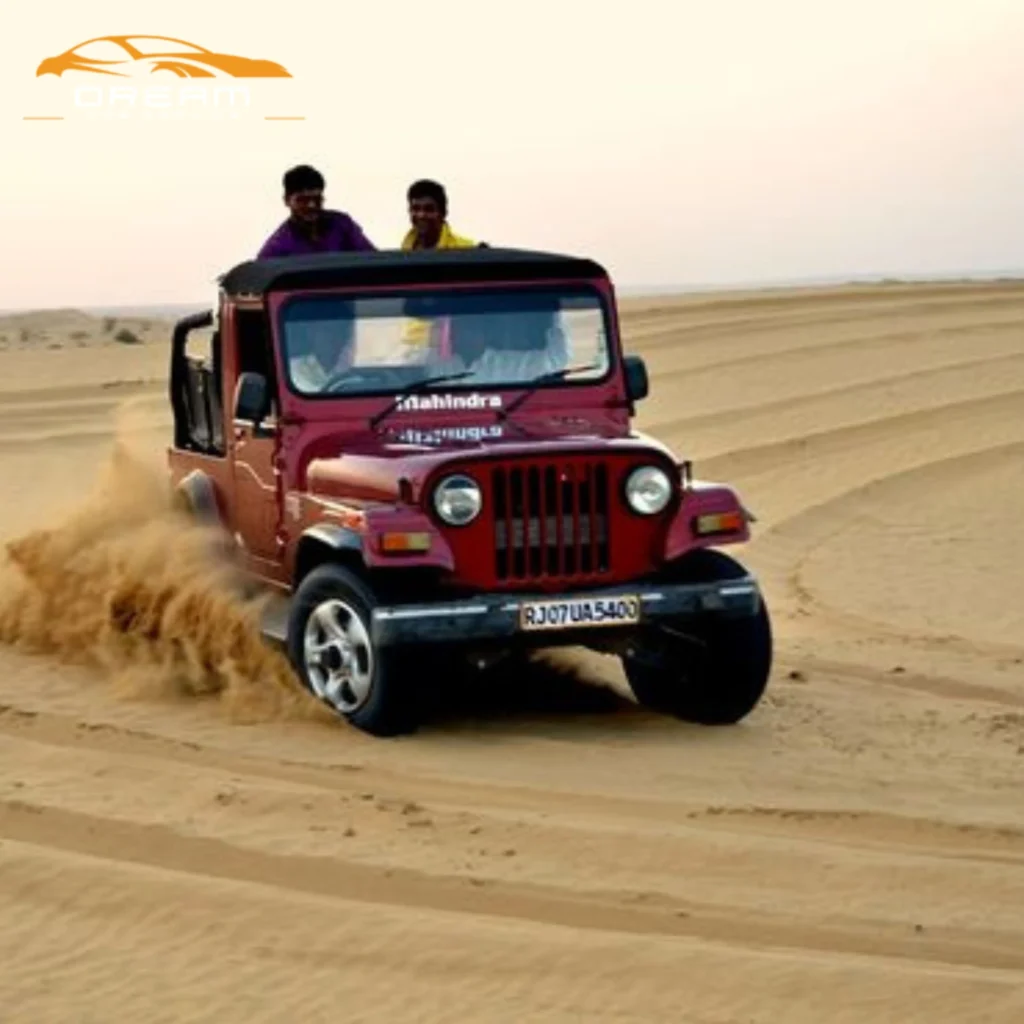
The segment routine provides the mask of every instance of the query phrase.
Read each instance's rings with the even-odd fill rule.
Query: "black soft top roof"
[[[263,295],[272,290],[350,285],[376,285],[470,281],[533,280],[607,276],[604,268],[593,260],[548,252],[506,248],[475,247],[462,249],[410,250],[395,249],[361,252],[338,252],[245,261],[236,265],[219,279],[221,288],[230,296]]]

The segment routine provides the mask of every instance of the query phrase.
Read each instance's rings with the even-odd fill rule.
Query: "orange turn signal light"
[[[724,513],[711,513],[698,516],[694,519],[694,530],[696,534],[701,536],[713,534],[722,534],[742,532],[745,526],[745,518],[742,512],[733,511]]]
[[[429,551],[431,542],[431,535],[427,532],[391,532],[381,534],[380,539],[381,551],[395,553],[420,552]]]

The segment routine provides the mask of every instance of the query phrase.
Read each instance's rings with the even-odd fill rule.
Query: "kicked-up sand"
[[[1024,472],[1024,284],[885,285],[623,301],[626,343],[647,359],[653,388],[637,422],[693,460],[699,476],[733,483],[758,517],[753,542],[736,553],[761,575],[774,619],[778,660],[765,702],[737,728],[690,727],[637,708],[613,659],[564,655],[499,693],[457,693],[416,736],[378,742],[328,717],[297,691],[280,655],[254,636],[254,615],[209,556],[209,537],[183,527],[162,505],[162,449],[168,439],[166,324],[131,323],[134,341],[75,311],[0,318],[0,533],[9,544],[0,585],[0,1019],[7,1022],[471,1022],[624,1021],[691,1024],[1019,1024],[1024,1018]]]

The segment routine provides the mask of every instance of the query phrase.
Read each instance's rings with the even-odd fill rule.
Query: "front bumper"
[[[416,604],[377,608],[373,613],[372,632],[374,642],[381,646],[416,644],[473,644],[497,641],[514,642],[521,641],[540,646],[565,643],[567,637],[581,638],[603,630],[630,631],[667,621],[706,616],[739,617],[757,614],[762,596],[753,575],[742,578],[706,583],[625,586],[564,594],[490,594],[456,602]],[[579,621],[579,601],[601,602],[604,608],[622,609],[627,599],[635,599],[636,621],[617,621],[614,616],[598,621]],[[535,601],[547,605],[550,624],[543,628],[524,628],[523,616],[527,606],[532,608]]]

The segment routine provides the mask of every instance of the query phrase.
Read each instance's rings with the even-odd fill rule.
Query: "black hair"
[[[407,193],[407,202],[416,199],[433,199],[437,204],[443,218],[446,216],[448,207],[446,191],[440,183],[429,179],[419,179],[409,186]]]
[[[283,177],[284,196],[288,197],[298,192],[308,190],[323,190],[325,186],[324,176],[311,165],[298,165],[287,170]]]

